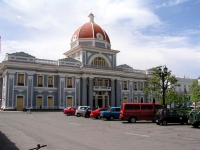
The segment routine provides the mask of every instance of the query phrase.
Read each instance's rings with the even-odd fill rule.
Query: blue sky
[[[0,63],[4,58],[6,53],[11,53],[23,51],[41,59],[48,59],[57,60],[65,57],[62,54],[70,49],[70,39],[76,29],[88,21],[88,14],[92,11],[95,17],[94,21],[102,27],[106,31],[109,36],[111,41],[112,49],[121,51],[117,56],[117,65],[126,64],[136,69],[144,70],[161,65],[166,65],[173,75],[182,76],[184,75],[188,77],[195,78],[200,77],[200,17],[199,13],[200,7],[200,0],[131,0],[84,0],[36,0],[32,1],[28,0],[0,0],[0,35],[2,38],[1,44]]]

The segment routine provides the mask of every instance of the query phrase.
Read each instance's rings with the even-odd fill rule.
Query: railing
[[[114,70],[123,71],[123,69],[121,68],[115,68],[103,66],[93,65],[89,65],[85,64],[81,67],[93,68],[102,69]]]
[[[58,65],[58,61],[52,60],[39,59],[35,59],[35,63],[43,64],[54,65]]]
[[[97,91],[102,90],[106,91],[104,90],[109,91],[111,90],[111,87],[101,86],[93,86],[93,90],[99,90]]]
[[[193,79],[191,77],[185,76],[176,76],[174,77],[185,79]]]
[[[139,74],[143,73],[141,74],[147,74],[146,70],[141,70],[133,69],[129,71],[130,70],[125,70],[125,69],[123,70],[127,73],[141,73]]]

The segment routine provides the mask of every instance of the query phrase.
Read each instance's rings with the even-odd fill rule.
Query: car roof
[[[142,105],[154,105],[152,104],[157,105],[162,105],[158,103],[136,103],[130,102],[128,103],[122,103],[126,105],[127,104]]]
[[[119,107],[109,107],[112,108],[121,108]]]

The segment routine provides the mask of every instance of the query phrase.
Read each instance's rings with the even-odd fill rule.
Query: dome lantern
[[[89,22],[94,22],[94,16],[91,12],[88,16],[89,18]]]

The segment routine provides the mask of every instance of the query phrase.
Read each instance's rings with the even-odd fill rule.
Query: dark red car
[[[93,110],[91,111],[90,116],[91,117],[93,117],[97,119],[101,119],[100,115],[100,111],[106,111],[110,108],[99,108],[95,110]]]
[[[69,108],[65,109],[63,113],[66,114],[68,115],[66,116],[75,115],[75,110],[76,112],[77,107],[67,107]]]

